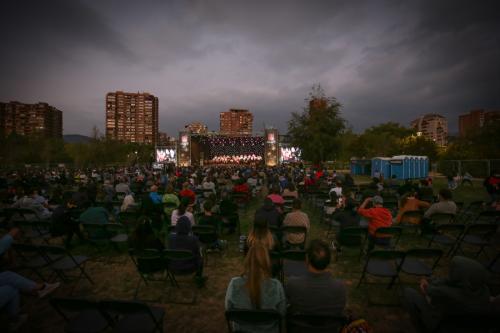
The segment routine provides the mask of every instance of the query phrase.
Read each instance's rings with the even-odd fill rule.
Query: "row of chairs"
[[[165,311],[163,307],[150,306],[144,303],[135,301],[107,300],[95,301],[87,299],[73,298],[54,298],[50,298],[50,303],[65,321],[64,331],[67,333],[96,333],[108,331],[117,332],[163,332],[163,324],[165,315]]]
[[[76,277],[78,281],[84,276],[90,283],[95,284],[85,270],[85,265],[89,257],[82,255],[74,255],[64,247],[49,245],[40,245],[20,243],[14,243],[12,247],[20,259],[19,264],[19,269],[25,269],[35,273],[38,277],[44,281],[50,281],[54,274],[59,277],[62,281],[67,282],[71,277],[66,273],[77,270],[80,274]],[[43,270],[50,270],[52,274],[48,278],[43,275]]]

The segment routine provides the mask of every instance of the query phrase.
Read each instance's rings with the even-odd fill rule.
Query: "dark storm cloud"
[[[285,130],[291,112],[301,110],[310,87],[315,83],[321,83],[327,94],[338,98],[344,105],[343,114],[356,130],[389,120],[398,121],[405,125],[419,115],[435,112],[448,116],[452,132],[456,127],[457,115],[473,108],[500,108],[500,22],[497,1],[461,1],[265,1],[70,1],[9,1],[1,5],[0,36],[5,46],[0,54],[0,100],[46,101],[65,110],[65,131],[87,134],[93,125],[104,126],[104,93],[115,90],[148,91],[160,97],[160,128],[172,133],[192,120],[201,120],[217,131],[219,113],[232,107],[249,108],[255,115],[255,129],[260,131],[263,123]]]

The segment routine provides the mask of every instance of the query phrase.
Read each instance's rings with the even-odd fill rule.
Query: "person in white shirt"
[[[171,219],[171,226],[175,226],[180,217],[184,216],[188,217],[192,225],[196,224],[195,223],[194,217],[192,213],[187,210],[187,205],[183,202],[181,202],[178,208],[172,212]]]
[[[336,182],[335,187],[332,188],[329,193],[334,192],[336,193],[337,197],[341,197],[342,195],[342,191],[341,182]]]

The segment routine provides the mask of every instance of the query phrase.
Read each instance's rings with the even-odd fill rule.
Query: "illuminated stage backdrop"
[[[213,137],[199,137],[199,143],[208,148],[208,156],[204,157],[210,160],[218,156],[234,156],[247,155],[264,156],[265,139],[262,137],[232,137],[217,136]]]

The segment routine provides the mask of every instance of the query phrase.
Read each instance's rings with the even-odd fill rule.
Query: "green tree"
[[[405,138],[401,139],[401,153],[407,155],[427,156],[432,161],[436,161],[438,156],[439,152],[437,144],[433,141],[426,138],[422,136],[416,136],[412,135]]]
[[[319,84],[314,86],[306,99],[307,104],[302,113],[292,113],[292,118],[288,123],[288,134],[293,145],[299,147],[302,151],[302,157],[314,163],[337,159],[341,150],[341,135],[345,128],[345,120],[341,117],[340,112],[342,105],[333,97],[326,97],[324,91]]]

